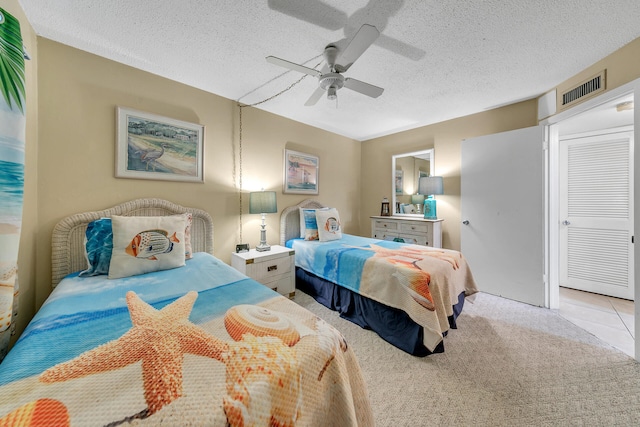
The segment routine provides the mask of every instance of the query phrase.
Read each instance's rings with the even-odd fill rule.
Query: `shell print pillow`
[[[338,240],[342,238],[342,231],[339,213],[337,209],[333,208],[326,210],[322,210],[316,211],[316,216],[318,232],[320,241],[327,241]]]
[[[185,265],[185,233],[186,221],[183,216],[141,217],[112,216],[113,242],[113,247],[108,277],[111,279],[125,277],[179,267]]]

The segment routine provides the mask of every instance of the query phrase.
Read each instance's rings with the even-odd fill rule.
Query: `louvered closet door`
[[[633,282],[633,196],[633,131],[589,136],[560,141],[560,285],[567,287],[628,299],[634,299]]]

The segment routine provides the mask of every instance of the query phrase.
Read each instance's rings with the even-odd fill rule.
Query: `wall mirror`
[[[429,149],[392,156],[392,188],[391,209],[394,215],[423,216],[421,198],[417,193],[418,189],[418,181],[420,177],[427,176],[433,176],[435,172],[434,161],[434,149]]]

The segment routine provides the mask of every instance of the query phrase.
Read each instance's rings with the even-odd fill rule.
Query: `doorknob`
[[[566,220],[564,220],[563,222],[562,220],[562,225],[568,226],[569,224],[570,226],[570,221]]]
[[[467,220],[465,220],[461,222],[465,225],[469,225],[469,221]]]

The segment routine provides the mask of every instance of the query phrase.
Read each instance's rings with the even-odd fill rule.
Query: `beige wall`
[[[8,0],[3,7],[21,21],[23,38],[32,60],[27,62],[27,114],[25,200],[19,264],[21,290],[17,330],[19,334],[50,292],[50,237],[52,228],[62,217],[79,211],[99,209],[139,197],[162,197],[183,205],[203,208],[212,215],[215,225],[215,255],[229,262],[230,253],[239,241],[238,194],[238,109],[232,101],[35,36],[16,0]],[[381,201],[392,190],[391,155],[435,147],[435,172],[445,178],[445,195],[438,197],[438,213],[444,220],[444,247],[460,249],[460,141],[467,138],[535,125],[537,108],[535,99],[510,106],[424,127],[361,143],[252,108],[243,109],[243,186],[246,192],[263,188],[278,191],[278,210],[304,199],[300,195],[285,195],[281,193],[283,148],[288,148],[320,156],[320,195],[315,198],[340,210],[346,233],[369,235],[369,216],[379,214]],[[205,125],[205,184],[199,184],[123,179],[114,179],[115,108],[119,105]],[[607,68],[607,88],[611,89],[637,78],[640,73],[640,39],[631,43],[563,84],[569,87],[603,68]],[[259,239],[259,215],[248,215],[248,195],[244,195],[243,241],[255,246]],[[279,215],[267,215],[268,242],[277,243],[279,234]]]
[[[606,80],[605,91],[613,89],[640,78],[640,37],[616,51],[554,88],[550,88],[550,91],[556,88],[558,96],[601,71],[606,69]],[[572,104],[572,107],[578,104]]]
[[[361,229],[363,234],[368,234],[370,230],[369,216],[379,214],[381,199],[390,193],[392,187],[391,166],[391,155],[398,154],[435,147],[435,174],[444,176],[444,185],[445,195],[437,196],[439,218],[443,218],[443,247],[460,250],[460,143],[463,139],[537,125],[537,99],[516,104],[376,139],[362,143],[362,180]],[[554,88],[561,93],[606,68],[606,90],[610,90],[640,78],[640,37]]]
[[[434,148],[435,175],[444,176],[444,187],[445,195],[436,196],[438,217],[443,219],[443,247],[459,250],[460,244],[460,143],[463,139],[536,125],[537,104],[535,100],[525,102],[432,125],[364,142],[362,146],[362,182],[361,229],[363,234],[370,235],[370,215],[379,215],[382,198],[389,197],[392,187],[391,162],[393,155]]]
[[[31,305],[38,308],[50,293],[50,234],[55,224],[66,215],[81,211],[102,209],[121,202],[141,197],[161,197],[182,205],[197,207],[208,211],[214,219],[215,255],[227,263],[239,239],[238,164],[238,109],[235,102],[39,37],[39,123],[40,141],[38,155],[37,287]],[[347,232],[358,234],[360,171],[360,142],[349,139],[252,108],[243,108],[243,187],[246,192],[264,189],[277,191],[279,210],[303,200],[303,195],[282,195],[283,149],[287,148],[320,156],[320,194],[314,198],[339,208]],[[116,106],[123,106],[181,120],[205,125],[205,184],[125,179],[114,178]],[[243,197],[243,241],[254,247],[259,241],[260,215],[248,215],[248,194]],[[276,244],[279,239],[279,214],[267,215],[267,235],[269,243]]]

